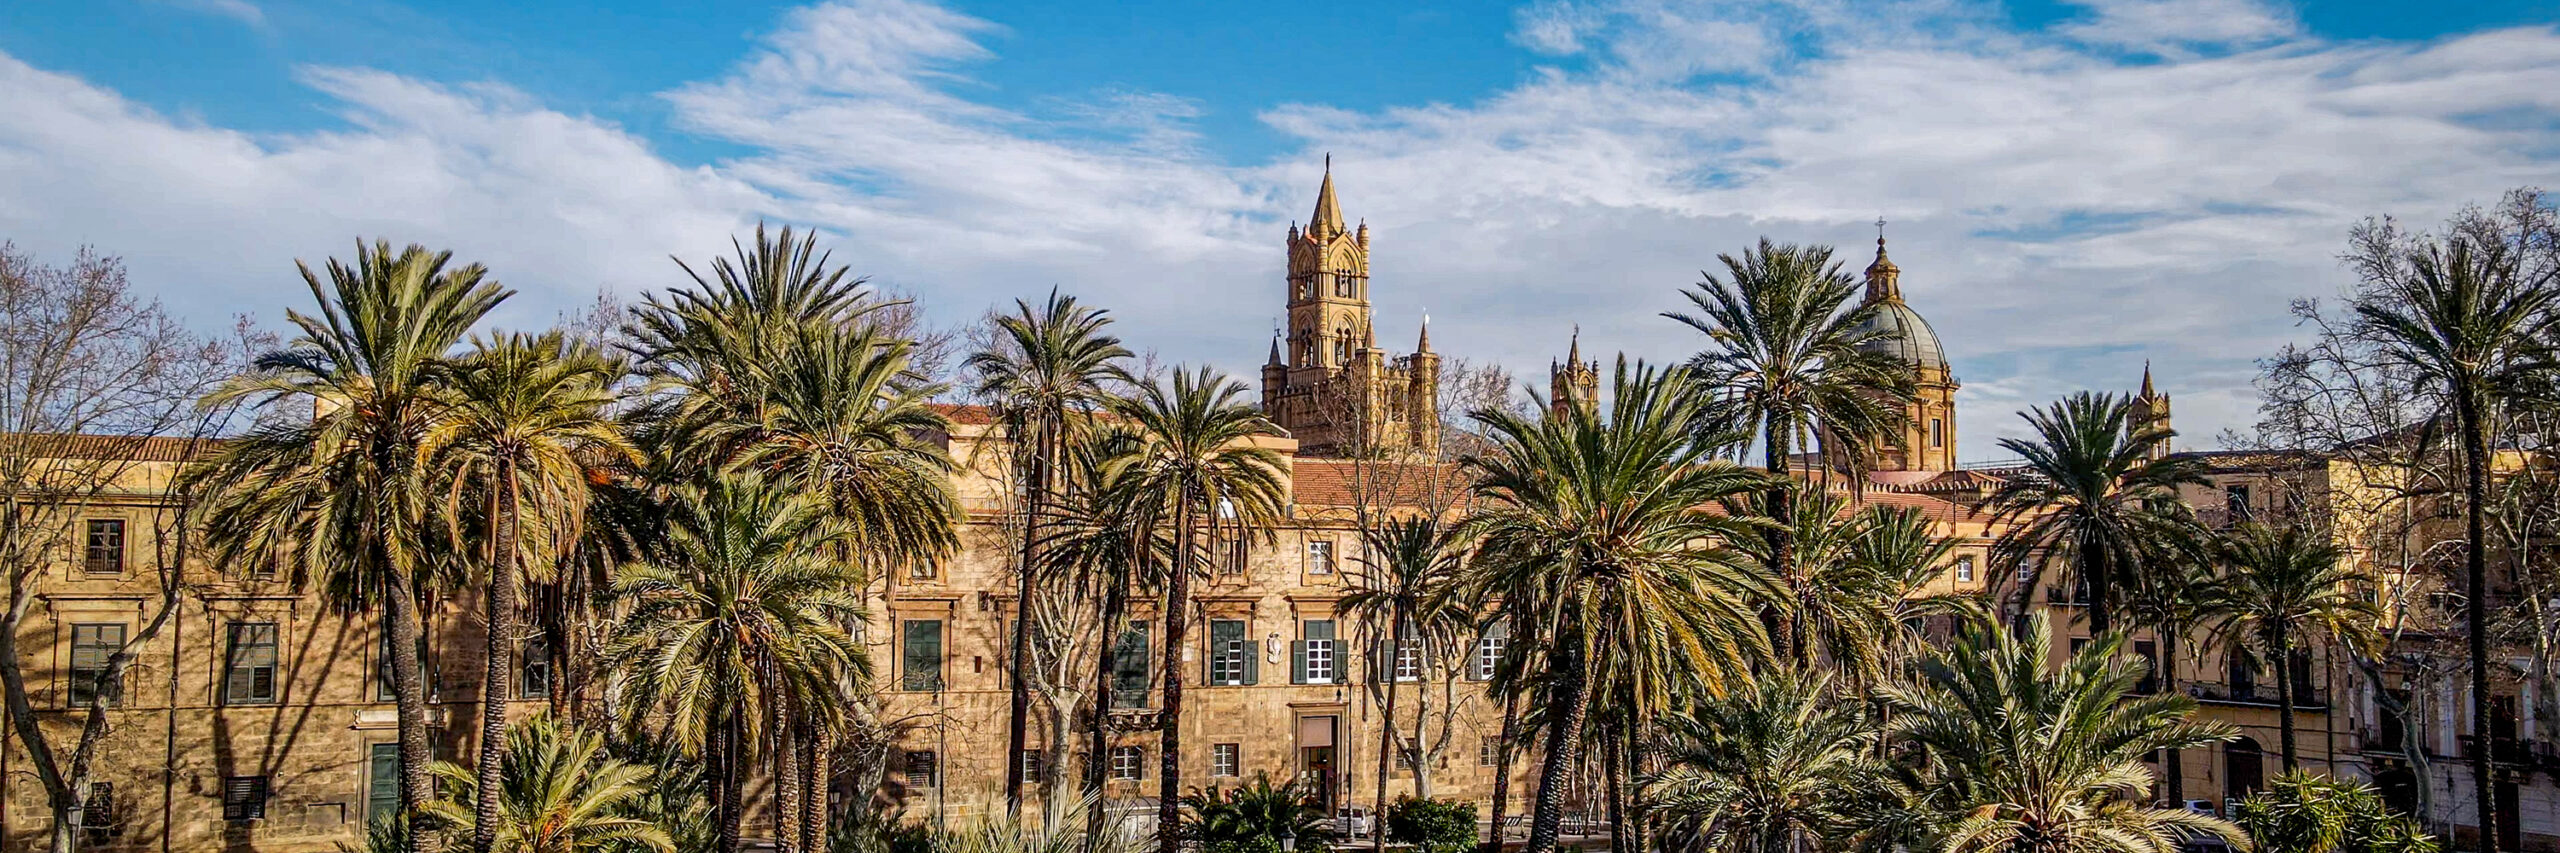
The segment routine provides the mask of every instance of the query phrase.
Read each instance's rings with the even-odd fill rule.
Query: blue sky
[[[679,282],[668,254],[705,257],[760,219],[820,227],[856,269],[914,294],[944,323],[1056,283],[1120,311],[1136,344],[1249,374],[1278,305],[1279,231],[1305,215],[1323,152],[1334,153],[1346,211],[1376,227],[1380,340],[1402,345],[1427,308],[1443,353],[1510,365],[1534,382],[1576,322],[1595,347],[1671,359],[1695,344],[1657,315],[1699,271],[1758,237],[1834,243],[1862,267],[1877,214],[1888,216],[1911,301],[1939,328],[1964,379],[1963,457],[1991,458],[2016,409],[2081,387],[2124,388],[2151,359],[2194,446],[2250,421],[2253,363],[2291,335],[2284,304],[2343,284],[2332,259],[2355,218],[2387,212],[2420,222],[2560,173],[2560,7],[2547,2],[2275,4],[2256,0],[2090,0],[2062,3],[1643,0],[1270,4],[925,2],[379,3],[362,0],[35,0],[0,8],[0,199],[0,237],[56,258],[85,243],[127,257],[143,286],[209,327],[240,311],[271,321],[304,298],[288,262],[340,253],[358,235],[452,247],[523,291],[505,321],[535,325],[605,289],[626,295]]]

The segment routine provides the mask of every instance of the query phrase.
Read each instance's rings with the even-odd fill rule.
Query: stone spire
[[[1430,353],[1429,328],[1430,319],[1426,311],[1422,318],[1420,332],[1416,352],[1425,354]]]
[[[1897,302],[1901,301],[1898,283],[1899,269],[1890,259],[1886,250],[1886,240],[1883,234],[1884,220],[1880,217],[1876,224],[1880,233],[1876,242],[1877,249],[1874,261],[1865,269],[1867,292],[1866,301],[1871,303],[1892,301]]]
[[[1307,230],[1321,240],[1343,233],[1346,229],[1339,207],[1330,171],[1330,154],[1326,158],[1324,175],[1317,200]]]
[[[2140,391],[2137,399],[2149,400],[2156,397],[2150,361],[2146,359],[2140,386]]]
[[[1577,322],[1573,327],[1569,351],[1566,360],[1568,364],[1579,365],[1581,361],[1579,353],[1579,327]]]
[[[1269,365],[1279,365],[1284,364],[1282,352],[1282,342],[1280,333],[1276,328],[1272,337],[1267,363]]]

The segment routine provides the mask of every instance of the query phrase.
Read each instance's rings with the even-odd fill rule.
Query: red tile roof
[[[51,458],[105,460],[109,459],[148,462],[178,462],[200,457],[218,445],[218,440],[93,434],[17,434],[0,436],[0,452],[18,453]]]
[[[1405,463],[1300,457],[1293,461],[1293,488],[1296,502],[1303,505],[1350,506],[1363,501],[1393,506],[1458,506],[1467,498],[1467,482],[1456,464],[1448,463]]]

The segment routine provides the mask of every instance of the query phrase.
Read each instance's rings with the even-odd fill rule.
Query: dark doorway
[[[1337,812],[1338,772],[1339,763],[1335,753],[1339,718],[1334,716],[1311,716],[1299,718],[1297,738],[1300,754],[1300,775],[1302,790],[1315,798],[1323,814],[1330,816]]]
[[[2521,843],[2519,805],[2519,785],[2514,781],[2501,781],[2492,786],[2496,803],[2499,843],[2502,850],[2521,850]]]
[[[2405,769],[2393,769],[2378,773],[2375,778],[2375,787],[2388,808],[2403,815],[2416,815],[2418,806],[2417,782],[2413,772]]]
[[[2261,747],[2254,739],[2242,735],[2225,746],[2225,760],[2226,800],[2237,801],[2263,788],[2264,769],[2264,757]]]

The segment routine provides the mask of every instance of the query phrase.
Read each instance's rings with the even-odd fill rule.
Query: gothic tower
[[[2156,392],[2149,363],[2146,361],[2139,391],[2128,403],[2125,418],[2128,432],[2137,435],[2150,431],[2166,432],[2171,430],[2171,402],[2168,396]],[[2154,460],[2163,458],[2171,452],[2170,443],[2163,441],[2153,447],[2147,456]]]
[[[1430,351],[1426,319],[1413,354],[1393,357],[1377,345],[1369,295],[1369,230],[1365,223],[1347,228],[1336,195],[1328,160],[1313,212],[1303,229],[1293,223],[1287,234],[1286,325],[1263,369],[1264,412],[1300,441],[1300,453],[1314,455],[1401,451],[1436,454],[1439,428],[1437,404],[1440,358]]]
[[[1863,330],[1882,333],[1865,346],[1871,351],[1892,355],[1913,370],[1915,398],[1906,408],[1907,415],[1901,436],[1873,459],[1869,469],[1876,472],[1949,471],[1956,468],[1956,414],[1953,396],[1961,385],[1953,375],[1939,339],[1924,318],[1904,302],[1899,286],[1899,268],[1887,256],[1880,220],[1875,260],[1865,269],[1866,293],[1862,304],[1873,307]]]
[[[1550,362],[1550,416],[1561,418],[1570,410],[1579,409],[1588,412],[1596,408],[1598,392],[1597,361],[1585,363],[1579,355],[1579,329],[1576,325],[1567,355],[1561,363]]]

